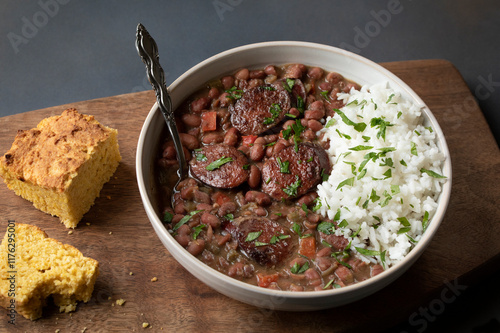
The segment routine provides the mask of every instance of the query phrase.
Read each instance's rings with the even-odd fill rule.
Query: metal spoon
[[[174,143],[177,154],[177,159],[179,163],[179,167],[178,174],[179,178],[173,189],[175,191],[179,183],[188,176],[188,168],[184,152],[176,124],[170,96],[167,90],[164,72],[159,62],[159,57],[157,44],[143,25],[139,23],[137,27],[136,42],[136,47],[139,54],[146,66],[148,78],[156,94],[157,101],[157,105],[164,117],[168,128]]]

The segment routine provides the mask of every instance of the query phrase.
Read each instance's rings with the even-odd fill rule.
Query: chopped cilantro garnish
[[[373,148],[373,146],[369,146],[359,145],[358,146],[350,148],[348,149],[354,151],[358,151],[369,150]]]
[[[401,165],[406,166],[407,166],[406,162],[402,159],[400,162]]]
[[[391,94],[386,102],[387,104],[391,102],[392,98],[396,95],[395,94]]]
[[[380,198],[381,197],[377,195],[375,190],[373,188],[371,192],[370,199],[373,203],[374,202],[378,201]]]
[[[283,80],[283,85],[284,89],[291,93],[294,85],[295,85],[295,80],[293,79],[287,78],[284,82]]]
[[[427,229],[429,221],[429,212],[427,211],[425,211],[424,216],[422,221],[422,225],[424,232]]]

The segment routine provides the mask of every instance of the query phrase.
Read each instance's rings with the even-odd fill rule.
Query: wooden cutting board
[[[241,303],[218,293],[195,278],[176,262],[160,242],[148,220],[142,205],[135,179],[135,156],[137,140],[144,120],[155,99],[152,91],[129,94],[76,103],[0,118],[0,153],[4,154],[10,147],[17,130],[33,128],[43,118],[59,114],[68,107],[74,107],[83,113],[93,114],[102,123],[119,130],[120,148],[123,160],[112,180],[104,186],[100,197],[71,235],[58,219],[35,209],[30,202],[23,200],[0,183],[0,235],[2,239],[8,220],[37,225],[46,231],[50,237],[75,246],[85,255],[99,260],[101,269],[91,301],[80,305],[74,314],[59,314],[52,303],[45,309],[43,318],[33,322],[17,316],[14,326],[7,323],[7,311],[0,310],[0,332],[54,332],[57,328],[62,332],[98,332],[143,331],[142,323],[148,322],[152,331],[199,332],[256,332],[287,332],[291,331],[342,332],[377,331],[405,321],[419,329],[425,324],[425,310],[431,316],[457,297],[468,286],[479,281],[500,264],[500,189],[499,184],[500,156],[498,147],[478,106],[461,76],[452,64],[443,60],[423,60],[387,63],[381,64],[400,77],[420,95],[435,115],[443,130],[450,149],[453,167],[453,184],[450,204],[442,225],[428,249],[410,270],[394,283],[372,296],[346,306],[322,311],[296,313],[265,310]],[[126,300],[123,306],[115,305],[117,298]]]

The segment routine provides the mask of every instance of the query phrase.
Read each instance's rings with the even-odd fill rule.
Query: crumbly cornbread
[[[10,223],[0,247],[0,306],[7,308],[11,304],[12,290],[15,290],[15,311],[28,319],[34,320],[40,317],[47,298],[52,295],[55,304],[60,307],[60,312],[68,312],[76,310],[77,301],[88,302],[91,297],[96,279],[99,273],[99,265],[96,260],[83,256],[81,252],[72,246],[64,244],[48,237],[46,233],[39,228],[28,224],[15,223],[15,230],[11,230],[14,223]],[[12,254],[12,245],[7,244],[14,244],[14,260],[7,254]],[[13,238],[16,242],[8,241]]]
[[[118,144],[116,130],[102,125],[90,115],[82,115],[72,108],[64,111],[61,116],[55,116],[44,119],[35,128],[18,132],[10,150],[0,160],[0,174],[9,188],[14,190],[16,194],[32,202],[35,207],[45,212],[58,217],[67,228],[74,228],[93,204],[95,199],[99,194],[103,186],[110,178],[115,171],[121,159]]]

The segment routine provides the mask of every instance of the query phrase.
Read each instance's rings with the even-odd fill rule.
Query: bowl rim
[[[381,283],[384,287],[400,276],[405,271],[417,260],[431,242],[443,219],[450,200],[452,180],[451,158],[444,134],[432,112],[424,102],[407,84],[394,74],[377,63],[352,52],[332,46],[310,42],[294,41],[274,41],[249,44],[232,48],[214,55],[200,62],[186,71],[180,76],[168,87],[169,92],[173,90],[185,79],[201,68],[213,62],[239,53],[257,49],[288,46],[317,49],[343,55],[356,62],[360,62],[379,72],[390,79],[396,82],[413,101],[423,106],[423,115],[429,119],[437,136],[436,141],[439,142],[439,147],[445,158],[443,165],[443,175],[447,176],[447,181],[443,184],[439,195],[437,209],[421,239],[415,246],[400,262],[377,275],[366,280],[342,288],[317,291],[311,291],[297,292],[264,288],[237,280],[212,268],[193,256],[172,237],[158,217],[152,204],[148,197],[148,192],[142,176],[144,171],[142,167],[143,151],[146,134],[154,117],[159,110],[156,102],[151,108],[145,120],[139,136],[136,153],[136,175],[141,198],[149,219],[159,237],[167,241],[181,252],[184,259],[202,269],[205,273],[223,280],[226,283],[244,290],[263,295],[296,299],[327,298],[348,293],[357,290],[367,289],[374,284]],[[381,282],[386,279],[386,283]]]

